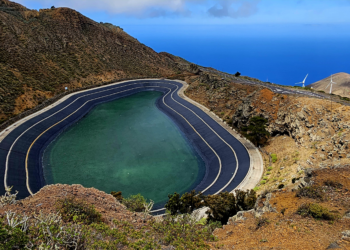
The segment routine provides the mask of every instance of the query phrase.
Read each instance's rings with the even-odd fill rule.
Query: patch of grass
[[[277,155],[275,154],[271,154],[271,158],[273,163],[277,162],[278,158],[277,160]]]
[[[261,188],[260,187],[256,187],[252,190],[257,191]]]
[[[266,180],[264,180],[259,183],[263,185],[266,184]]]
[[[68,222],[77,222],[89,225],[93,223],[98,223],[102,222],[101,215],[98,211],[95,210],[94,206],[85,202],[81,200],[79,200],[74,197],[68,197],[66,198],[57,200],[56,204],[56,208],[62,217],[63,221]]]
[[[321,201],[324,200],[324,194],[321,187],[317,186],[312,186],[308,187],[304,187],[299,189],[296,193],[296,197],[304,197],[321,200]]]
[[[304,217],[309,216],[314,218],[317,219],[331,220],[332,221],[340,218],[341,217],[337,214],[331,212],[326,208],[316,203],[306,203],[308,204],[303,204],[298,208],[297,213]]]
[[[270,172],[266,172],[266,175],[270,175],[272,173]]]
[[[274,168],[271,166],[266,169],[269,171],[270,171]]]

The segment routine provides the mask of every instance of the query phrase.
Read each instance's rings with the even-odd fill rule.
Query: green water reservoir
[[[157,203],[165,202],[169,193],[178,192],[182,193],[196,186],[202,179],[205,173],[205,164],[173,121],[156,107],[156,101],[163,94],[153,91],[144,92],[103,104],[98,105],[82,119],[58,136],[45,150],[43,158],[43,166],[45,179],[48,184],[60,183],[67,184],[81,184],[85,187],[94,187],[109,193],[113,191],[122,191],[124,197],[140,193],[147,198],[153,200]]]

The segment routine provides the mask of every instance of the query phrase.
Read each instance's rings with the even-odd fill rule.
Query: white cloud
[[[208,13],[213,16],[216,17],[229,17],[233,18],[246,17],[252,16],[258,12],[258,6],[257,6],[260,1],[261,0],[220,0],[219,2],[212,7],[208,9]]]
[[[186,2],[195,2],[199,0],[30,0],[31,4],[37,3],[43,6],[49,7],[53,6],[60,7],[67,7],[81,11],[86,10],[106,11],[112,14],[123,14],[140,17],[147,17],[167,15],[174,14],[184,15],[188,15],[189,12],[186,8]],[[29,0],[19,0],[17,1],[25,5]]]
[[[190,16],[191,12],[190,5],[196,13],[196,8],[206,9],[206,12],[215,17],[245,17],[256,13],[256,3],[260,0],[16,0],[24,5],[30,1],[31,4],[36,3],[46,7],[56,6],[57,7],[69,7],[79,11],[87,10],[106,11],[111,14],[121,14],[143,18],[148,17],[170,16],[174,15],[185,16]],[[234,7],[238,4],[238,8]]]

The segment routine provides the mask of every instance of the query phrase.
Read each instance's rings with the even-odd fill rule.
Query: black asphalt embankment
[[[64,101],[51,109],[24,122],[10,132],[0,143],[0,178],[5,182],[0,187],[0,194],[5,193],[5,186],[13,186],[13,190],[19,191],[18,198],[24,198],[37,191],[46,184],[43,176],[41,162],[43,150],[58,134],[88,113],[94,106],[143,91],[160,91],[164,94],[157,102],[158,108],[168,115],[179,127],[200,154],[206,164],[206,175],[195,190],[202,191],[206,194],[213,194],[223,191],[231,191],[240,184],[249,171],[250,163],[249,155],[246,149],[242,144],[220,125],[199,108],[179,97],[177,92],[182,86],[180,82],[164,80],[137,80],[111,85],[74,94]],[[162,209],[162,203],[153,209]]]

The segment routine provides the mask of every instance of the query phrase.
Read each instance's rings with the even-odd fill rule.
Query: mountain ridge
[[[36,10],[30,10],[19,4],[6,0],[0,0],[0,119],[0,123],[13,116],[36,106],[45,100],[54,96],[64,91],[64,87],[71,89],[80,87],[93,86],[108,81],[126,78],[151,77],[151,76],[164,77],[180,73],[185,70],[187,62],[180,58],[167,53],[158,53],[124,32],[122,28],[108,23],[98,23],[70,8],[56,8]]]

